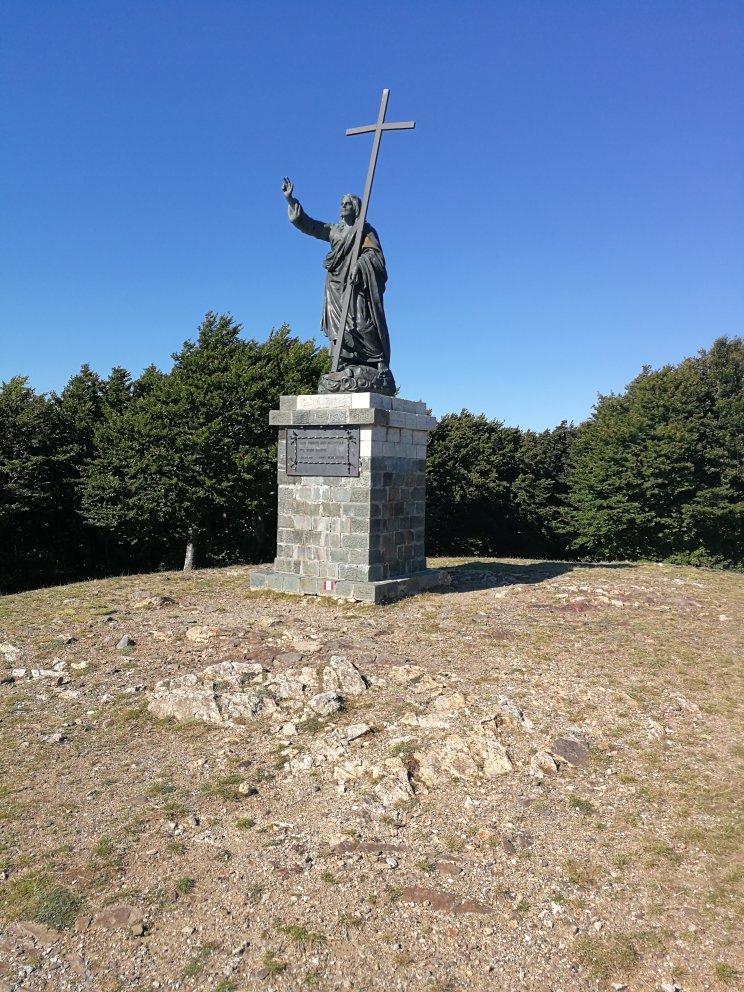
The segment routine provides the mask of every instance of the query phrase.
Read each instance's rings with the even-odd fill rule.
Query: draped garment
[[[387,278],[385,260],[376,231],[366,223],[358,265],[359,278],[353,287],[340,353],[339,369],[352,365],[390,366],[390,343],[383,303],[383,296]],[[337,337],[340,324],[344,291],[348,281],[356,226],[320,222],[309,217],[299,203],[289,203],[289,220],[301,232],[330,243],[331,247],[322,264],[327,270],[320,330],[332,341]]]

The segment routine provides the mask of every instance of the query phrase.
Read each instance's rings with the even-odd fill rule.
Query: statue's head
[[[353,194],[345,194],[341,199],[340,218],[342,222],[351,227],[355,223],[361,211],[361,201],[359,197]]]

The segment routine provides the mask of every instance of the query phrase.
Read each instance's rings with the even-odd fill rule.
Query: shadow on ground
[[[441,592],[461,592],[520,584],[533,584],[552,579],[571,572],[576,569],[628,569],[636,567],[633,563],[597,563],[556,561],[510,562],[487,560],[471,560],[460,562],[450,559],[430,562],[430,567],[446,570],[451,578],[451,587]]]

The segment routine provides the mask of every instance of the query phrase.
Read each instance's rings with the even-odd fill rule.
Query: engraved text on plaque
[[[324,427],[320,428],[300,427],[287,428],[286,438],[287,476],[360,476],[359,448],[359,428],[343,427]]]

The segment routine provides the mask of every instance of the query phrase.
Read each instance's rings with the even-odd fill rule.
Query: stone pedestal
[[[424,544],[426,447],[428,434],[437,424],[426,412],[425,404],[372,393],[355,393],[338,395],[282,396],[279,410],[270,412],[270,423],[279,428],[278,459],[278,519],[277,554],[272,571],[251,573],[251,588],[320,595],[377,603],[450,583],[448,573],[426,569]]]

